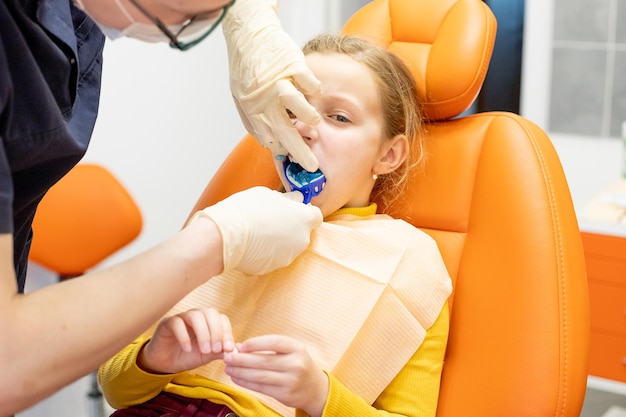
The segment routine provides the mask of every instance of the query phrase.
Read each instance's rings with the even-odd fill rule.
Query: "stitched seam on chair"
[[[566,295],[565,275],[564,271],[565,267],[563,255],[563,237],[561,233],[559,212],[556,209],[556,199],[553,186],[552,178],[548,169],[544,154],[540,151],[534,134],[528,129],[524,125],[520,124],[530,138],[542,170],[543,177],[546,181],[546,190],[548,193],[551,218],[553,219],[553,232],[556,242],[557,257],[559,264],[558,270],[559,282],[558,294],[563,304],[563,308],[559,308],[559,319],[562,325],[563,331],[563,337],[559,344],[560,354],[560,360],[563,364],[561,369],[563,374],[559,381],[558,391],[562,396],[562,402],[556,404],[555,416],[564,416],[567,402],[567,384],[562,383],[568,378],[568,332],[569,332],[567,319],[568,301]]]

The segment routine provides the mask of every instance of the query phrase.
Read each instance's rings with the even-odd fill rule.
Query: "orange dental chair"
[[[406,197],[389,208],[380,205],[378,210],[406,220],[435,237],[455,286],[450,300],[451,324],[438,409],[438,417],[530,417],[549,416],[570,417],[579,416],[586,390],[589,331],[588,295],[583,251],[576,217],[561,163],[547,135],[537,125],[513,113],[493,112],[457,117],[469,107],[480,90],[488,66],[496,32],[495,17],[481,0],[375,0],[356,12],[343,28],[344,33],[355,34],[385,46],[406,60],[417,81],[427,121],[425,168],[414,173]],[[238,144],[204,191],[194,210],[208,206],[235,192],[256,185],[279,186],[270,156],[249,135]]]
[[[134,200],[120,182],[105,168],[99,165],[82,163],[76,166],[48,191],[40,203],[33,222],[33,239],[29,256],[29,260],[57,274],[61,280],[78,276],[93,268],[135,239],[142,229],[142,218],[141,213]],[[103,397],[97,381],[97,372],[91,373],[91,385],[87,394],[89,417],[104,417],[105,411]]]

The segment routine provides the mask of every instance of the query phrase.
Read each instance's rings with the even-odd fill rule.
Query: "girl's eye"
[[[332,115],[331,118],[333,118],[339,122],[344,123],[350,123],[350,120],[346,117],[342,115]]]

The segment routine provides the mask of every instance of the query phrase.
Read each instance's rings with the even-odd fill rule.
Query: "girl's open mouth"
[[[314,172],[307,171],[295,161],[291,161],[290,158],[285,158],[283,164],[283,168],[285,176],[291,188],[291,191],[298,191],[302,193],[304,197],[303,204],[308,204],[312,198],[320,194],[324,187],[326,180],[325,176],[319,169]]]

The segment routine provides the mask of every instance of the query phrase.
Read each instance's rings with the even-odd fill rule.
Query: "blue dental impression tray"
[[[325,176],[319,169],[314,172],[310,172],[304,169],[304,168],[294,161],[290,161],[289,158],[285,158],[283,165],[284,174],[291,188],[291,191],[298,191],[302,193],[304,197],[303,204],[308,204],[312,198],[320,194],[324,187],[326,180]]]

